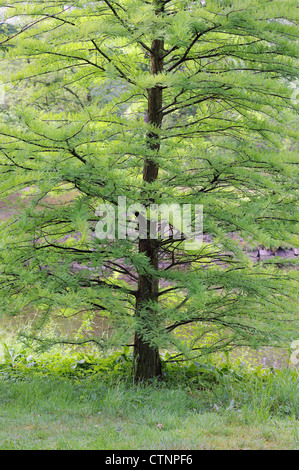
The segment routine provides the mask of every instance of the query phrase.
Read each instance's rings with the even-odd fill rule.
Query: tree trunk
[[[161,376],[162,372],[158,347],[152,346],[146,338],[147,334],[153,327],[157,320],[157,316],[155,310],[155,305],[158,301],[158,279],[149,273],[139,275],[135,314],[139,323],[143,327],[135,333],[134,354],[135,376],[137,380],[144,380]],[[159,133],[153,131],[148,133],[147,138],[147,145],[150,150],[154,150],[156,156],[155,161],[151,158],[146,157],[144,162],[143,171],[143,181],[148,184],[154,182],[158,176],[159,166],[157,160],[160,147]],[[148,90],[148,106],[147,119],[149,124],[153,125],[159,130],[162,125],[162,87],[156,86]],[[150,239],[148,230],[148,239],[139,239],[139,253],[144,253],[147,257],[151,265],[154,269],[158,269],[158,251],[159,245],[158,240]],[[163,60],[162,60],[164,44],[162,40],[154,40],[152,44],[151,63],[150,70],[152,74],[156,74],[162,71],[163,67]],[[154,202],[155,196],[150,192],[144,191],[142,195],[144,206]]]
[[[144,380],[155,377],[159,377],[162,373],[161,368],[161,363],[158,348],[150,344],[146,338],[146,334],[152,329],[156,320],[155,305],[158,301],[158,279],[149,274],[139,275],[138,292],[136,303],[136,314],[138,322],[141,323],[142,333],[137,331],[135,335],[134,353],[135,375],[136,379],[140,380]],[[156,269],[158,268],[158,251],[154,240],[140,240],[139,245],[139,252],[145,253],[149,259],[152,266]]]

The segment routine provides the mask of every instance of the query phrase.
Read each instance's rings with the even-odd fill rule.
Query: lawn
[[[165,383],[154,383],[147,385],[138,385],[123,379],[106,380],[103,374],[75,377],[32,373],[22,374],[14,368],[5,366],[0,371],[0,450],[142,450],[185,450],[228,449],[232,450],[243,449],[298,449],[298,377],[295,371],[278,371],[267,377],[258,377],[256,373],[244,374],[242,380],[235,380],[236,374],[229,370],[214,380],[210,374],[205,377],[205,387],[196,379],[196,375],[178,371],[177,381],[172,370]]]

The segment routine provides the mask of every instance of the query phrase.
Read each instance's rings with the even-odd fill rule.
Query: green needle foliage
[[[295,337],[297,270],[281,259],[255,262],[247,253],[259,247],[276,250],[280,247],[298,247],[297,203],[298,185],[296,142],[296,97],[298,30],[298,7],[294,0],[208,0],[204,1],[78,0],[68,5],[58,0],[49,2],[12,0],[5,9],[0,34],[2,80],[5,84],[5,102],[1,104],[0,147],[1,199],[13,200],[15,215],[1,223],[0,258],[0,312],[14,315],[34,308],[37,320],[26,337],[46,346],[59,341],[80,344],[93,341],[102,349],[127,345],[133,346],[136,378],[144,379],[161,375],[160,349],[170,350],[170,360],[188,359],[239,346],[286,345]],[[150,204],[203,205],[204,234],[209,235],[191,251],[183,239],[131,237],[111,239],[96,237],[96,227],[102,215],[96,209],[104,203],[116,208],[120,197],[126,197],[127,205],[141,204],[148,210]],[[53,316],[72,318],[80,314],[83,322],[80,335],[75,338],[42,337],[42,329]],[[81,336],[99,314],[107,320],[109,334]],[[187,327],[186,340],[176,333]]]

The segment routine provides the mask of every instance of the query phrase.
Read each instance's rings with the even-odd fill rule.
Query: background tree
[[[298,246],[296,231],[297,156],[294,150],[295,125],[292,83],[296,80],[297,10],[294,1],[242,1],[208,0],[204,2],[176,1],[78,1],[68,5],[63,2],[11,2],[6,14],[18,24],[18,32],[1,40],[14,47],[5,49],[1,67],[9,85],[6,92],[13,105],[13,121],[2,119],[0,144],[1,198],[30,186],[30,196],[19,201],[19,214],[2,224],[0,254],[1,311],[14,314],[33,306],[40,315],[29,337],[41,341],[41,328],[53,314],[72,317],[82,311],[85,323],[102,314],[116,330],[109,338],[88,335],[76,343],[94,342],[102,348],[118,344],[134,346],[134,373],[140,380],[162,375],[159,349],[170,351],[170,360],[190,358],[240,346],[281,345],[292,334],[296,309],[296,270],[280,270],[283,261],[273,257],[270,263],[256,262],[244,251],[260,246],[274,250],[280,247]],[[95,237],[98,204],[105,202],[117,206],[119,196],[125,196],[128,204],[203,204],[205,241],[191,251],[186,248],[186,242],[169,237],[106,240]],[[185,341],[175,332],[184,326],[193,326]],[[28,85],[30,92],[19,95]]]

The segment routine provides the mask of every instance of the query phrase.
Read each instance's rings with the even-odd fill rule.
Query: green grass
[[[83,450],[87,449],[118,450],[139,450],[256,449],[298,449],[298,422],[299,410],[298,387],[298,372],[289,370],[275,371],[248,370],[243,368],[223,366],[201,368],[173,366],[165,369],[165,382],[142,385],[134,384],[125,359],[121,363],[115,356],[102,365],[103,369],[89,367],[75,367],[69,358],[68,364],[62,360],[45,361],[30,367],[23,361],[3,365],[0,369],[0,450],[40,449]]]

